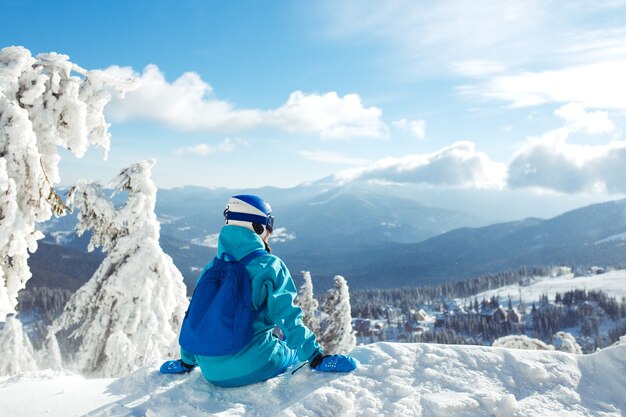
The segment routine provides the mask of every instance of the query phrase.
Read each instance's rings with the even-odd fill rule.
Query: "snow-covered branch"
[[[82,157],[90,144],[104,148],[105,158],[109,148],[110,136],[103,112],[104,106],[111,100],[112,94],[132,88],[128,80],[117,80],[103,71],[87,71],[70,62],[67,56],[55,53],[43,54],[33,57],[27,49],[20,47],[9,47],[0,50],[0,320],[4,320],[5,314],[16,312],[17,292],[24,287],[31,274],[27,263],[28,255],[37,249],[37,240],[44,236],[35,229],[35,224],[50,219],[54,208],[58,209],[59,202],[53,186],[60,182],[58,146],[64,147],[78,157]]]

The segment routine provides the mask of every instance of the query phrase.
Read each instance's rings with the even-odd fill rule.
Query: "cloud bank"
[[[576,145],[566,143],[570,131],[566,128],[561,128],[546,133],[540,137],[531,139],[519,150],[510,163],[508,169],[508,184],[511,188],[538,187],[570,194],[584,192],[606,192],[614,194],[621,194],[626,193],[626,141],[614,141],[605,145]]]
[[[476,147],[474,143],[467,141],[455,143],[436,152],[422,155],[418,154],[409,155],[399,158],[387,158],[379,161],[368,167],[346,170],[336,175],[336,179],[342,183],[355,180],[372,180],[396,183],[416,183],[440,186],[479,188],[500,188],[505,184],[506,165],[492,161],[485,153],[476,151]]]
[[[147,65],[142,74],[134,73],[131,68],[112,67],[106,70],[113,75],[124,74],[127,78],[130,74],[138,80],[137,88],[122,99],[116,99],[106,107],[109,118],[117,123],[132,120],[145,120],[156,121],[183,131],[227,132],[248,130],[263,127],[271,127],[292,133],[318,134],[322,139],[347,139],[356,137],[373,138],[383,138],[388,136],[388,127],[381,121],[382,111],[376,107],[365,107],[357,94],[348,94],[342,97],[335,92],[330,92],[323,94],[309,94],[299,91],[292,92],[285,103],[276,109],[265,110],[257,109],[238,109],[234,104],[216,97],[211,86],[193,72],[187,72],[170,83],[156,65]]]
[[[617,129],[604,110],[588,111],[579,103],[569,103],[558,108],[554,113],[564,121],[564,126],[550,131],[538,137],[531,137],[521,145],[508,163],[494,162],[487,154],[477,151],[475,143],[467,141],[458,142],[432,153],[408,155],[400,158],[385,158],[365,167],[342,171],[335,176],[339,183],[362,180],[398,183],[412,183],[446,187],[503,189],[536,188],[568,194],[596,192],[614,194],[626,194],[626,141],[614,140],[606,144],[594,145],[583,145],[567,143],[570,136],[575,133],[596,135],[614,133]]]
[[[626,141],[613,140],[607,144],[595,145],[581,145],[567,143],[572,133],[582,133],[594,135],[613,133],[617,130],[605,111],[588,111],[580,103],[569,103],[557,109],[554,114],[564,120],[565,126],[549,131],[541,136],[528,139],[518,150],[508,166],[508,184],[510,188],[538,187],[569,194],[585,192],[605,192],[613,194],[626,193]]]

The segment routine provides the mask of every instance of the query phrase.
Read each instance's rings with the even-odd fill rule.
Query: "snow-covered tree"
[[[14,375],[23,372],[37,370],[37,365],[33,348],[28,337],[24,331],[21,323],[12,313],[6,317],[3,329],[0,332],[0,375]]]
[[[525,335],[508,335],[495,340],[492,344],[492,346],[497,347],[501,347],[513,349],[534,350],[554,350],[553,346],[545,343],[538,339],[532,338]]]
[[[348,285],[344,277],[338,275],[334,277],[334,287],[328,291],[328,295],[322,307],[322,311],[327,315],[325,326],[320,339],[320,343],[327,353],[340,353],[345,354],[350,352],[356,346],[356,337],[351,324],[351,310]]]
[[[46,369],[59,370],[63,369],[62,357],[56,336],[52,328],[48,328],[48,333],[44,341],[42,348],[36,351],[38,365],[40,369]]]
[[[110,101],[113,88],[121,91],[131,86],[125,82],[118,80],[101,71],[87,71],[70,62],[67,56],[55,53],[43,54],[33,57],[29,51],[21,47],[8,47],[0,50],[0,321],[4,320],[5,315],[16,311],[18,291],[22,289],[31,275],[27,262],[29,255],[37,249],[37,240],[44,236],[35,227],[36,223],[49,220],[54,212],[61,215],[65,205],[52,187],[61,180],[58,167],[60,159],[59,147],[66,148],[78,157],[82,157],[90,144],[102,147],[106,153],[109,149],[110,137],[102,109]]]
[[[149,177],[153,161],[143,161],[123,170],[115,180],[115,192],[127,192],[127,202],[117,210],[103,195],[102,187],[96,183],[82,183],[78,185],[75,195],[79,223],[77,232],[92,231],[90,250],[99,245],[108,255],[89,281],[72,296],[63,313],[53,324],[56,334],[67,335],[76,342],[74,362],[80,372],[95,376],[119,376],[145,364],[153,358],[172,357],[178,355],[177,335],[188,303],[183,278],[170,257],[163,252],[159,244],[160,226],[154,213],[157,189]]]
[[[570,353],[578,354],[582,354],[582,348],[577,342],[575,338],[572,334],[566,332],[560,331],[553,335],[553,342],[552,342],[556,349],[562,351]]]
[[[317,314],[318,312],[319,302],[314,297],[312,279],[310,271],[302,271],[304,282],[300,288],[295,301],[298,306],[302,309],[303,323],[317,335],[319,332],[320,327],[319,318]]]
[[[530,338],[524,335],[509,335],[495,340],[491,345],[495,347],[502,347],[515,349],[532,350],[554,350],[554,349],[569,353],[582,354],[582,349],[574,337],[574,336],[569,333],[560,331],[553,335],[553,341],[554,345],[544,343],[544,342],[538,339]]]

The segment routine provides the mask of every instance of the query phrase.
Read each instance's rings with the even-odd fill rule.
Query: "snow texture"
[[[69,343],[65,346],[73,355],[76,369],[85,375],[110,377],[122,375],[156,358],[179,356],[177,337],[188,302],[182,275],[159,245],[159,225],[154,212],[157,190],[150,177],[152,161],[145,161],[133,165],[121,172],[115,180],[116,193],[128,192],[126,204],[117,209],[102,194],[102,187],[97,183],[81,183],[76,192],[77,205],[80,210],[78,232],[92,231],[90,247],[100,246],[109,253],[91,279],[72,296],[63,313],[53,324],[54,331],[61,337],[68,335],[78,343],[74,352]]]
[[[563,417],[622,417],[626,411],[626,346],[615,346],[591,355],[577,355],[554,351],[529,351],[477,346],[455,346],[420,344],[381,343],[357,347],[351,354],[359,361],[359,368],[351,374],[323,374],[304,367],[294,375],[288,373],[268,381],[241,388],[220,388],[207,383],[197,369],[186,375],[158,375],[158,361],[116,380],[104,379],[87,379],[66,373],[43,372],[27,373],[11,378],[0,378],[0,409],[14,417],[42,415],[53,417],[80,415],[105,416],[198,417],[202,416],[357,417],[391,416],[434,417]]]
[[[322,307],[322,311],[327,315],[326,324],[322,332],[320,339],[320,343],[326,354],[345,354],[350,352],[356,345],[356,337],[352,327],[351,307],[347,282],[343,276],[338,275],[334,277],[334,287],[328,291],[328,295]]]
[[[87,71],[70,62],[67,56],[54,53],[42,54],[32,57],[29,51],[21,47],[8,47],[0,50],[0,259],[7,260],[0,263],[0,322],[7,314],[16,312],[18,291],[24,288],[31,275],[27,262],[29,254],[37,250],[37,240],[42,238],[43,234],[35,229],[35,224],[50,219],[54,210],[57,215],[62,214],[63,204],[52,188],[60,179],[58,167],[60,159],[58,147],[66,148],[78,157],[82,157],[90,144],[102,147],[106,153],[109,149],[110,137],[103,113],[104,106],[111,100],[113,90],[120,92],[131,88],[131,84],[114,78],[101,71]]]

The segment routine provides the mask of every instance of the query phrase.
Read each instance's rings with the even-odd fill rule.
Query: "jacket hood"
[[[250,253],[258,249],[265,249],[265,245],[260,236],[251,230],[240,226],[231,225],[229,226],[224,226],[219,234],[217,256],[221,258],[224,253],[226,253],[238,261]]]

